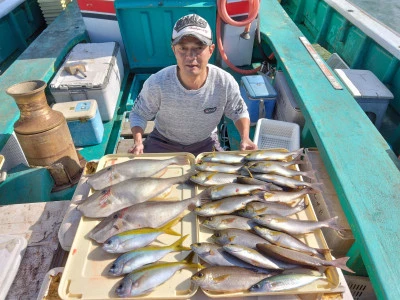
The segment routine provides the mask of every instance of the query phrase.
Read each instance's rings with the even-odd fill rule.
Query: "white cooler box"
[[[76,45],[67,56],[65,61],[50,84],[50,90],[57,103],[93,99],[97,101],[100,114],[102,121],[108,121],[112,119],[115,111],[124,74],[124,69],[119,45],[115,42],[108,42],[106,43],[84,43]],[[84,73],[86,77],[79,73],[72,75],[67,72],[64,68],[66,65],[83,64],[85,69]]]

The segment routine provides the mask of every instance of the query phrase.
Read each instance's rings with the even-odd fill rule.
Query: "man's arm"
[[[133,135],[134,144],[132,148],[127,151],[130,153],[137,154],[143,154],[144,147],[143,142],[143,135],[144,131],[141,127],[137,126],[135,126],[131,128],[131,131]]]
[[[257,145],[252,142],[249,136],[250,132],[250,119],[248,118],[239,118],[235,123],[236,128],[239,132],[241,139],[240,146],[240,150],[255,150],[257,149]]]

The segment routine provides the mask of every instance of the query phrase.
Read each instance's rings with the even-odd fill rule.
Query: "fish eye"
[[[204,274],[201,272],[200,272],[196,275],[200,278],[204,277]]]
[[[111,170],[113,168],[111,166],[107,168],[107,171]]]
[[[221,237],[221,233],[220,232],[216,232],[214,235],[217,237]]]
[[[112,244],[111,240],[108,240],[104,243],[107,245],[111,245]]]
[[[118,214],[114,214],[113,219],[118,219]]]
[[[213,217],[208,217],[207,220],[209,221],[213,221]]]

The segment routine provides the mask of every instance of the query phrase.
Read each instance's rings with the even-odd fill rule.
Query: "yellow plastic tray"
[[[119,254],[109,254],[102,249],[99,244],[86,237],[90,230],[99,223],[101,219],[93,219],[82,217],[77,230],[76,236],[72,245],[60,283],[58,292],[62,299],[120,299],[114,292],[123,277],[115,277],[107,276],[107,272],[113,261],[117,258]],[[175,275],[147,295],[131,298],[135,299],[186,299],[190,298],[195,294],[197,287],[191,283],[190,277],[196,270],[184,269],[175,273]],[[163,177],[171,177],[183,175],[194,167],[194,155],[187,153],[172,153],[168,154],[144,154],[135,158],[167,159],[177,155],[187,155],[191,165],[170,165]],[[184,241],[184,245],[188,247],[197,240],[196,216],[192,213],[188,213],[173,229],[183,236],[189,234],[188,238]],[[195,196],[194,185],[183,184],[173,186],[170,193],[162,200],[182,200]],[[136,156],[128,154],[124,155],[105,155],[99,162],[97,171],[112,164],[122,162]],[[170,245],[181,237],[162,234],[152,245]],[[189,252],[180,252],[174,252],[167,255],[161,261],[181,261]]]
[[[211,298],[227,298],[252,296],[275,295],[286,295],[309,294],[319,293],[321,294],[330,292],[340,284],[339,275],[336,268],[332,267],[328,267],[325,272],[327,279],[316,280],[315,282],[300,288],[281,292],[259,293],[244,292],[234,293],[220,293],[203,290],[204,294]],[[306,234],[302,236],[296,236],[298,237],[309,246],[319,248],[329,248],[321,230],[318,230],[313,233]],[[305,196],[305,203],[309,205],[305,210],[295,214],[292,218],[303,220],[312,220],[317,221],[316,215],[312,206],[312,204],[308,195]],[[198,218],[196,224],[198,228],[199,242],[212,242],[210,238],[213,233],[213,231],[205,227],[200,225]],[[232,154],[236,153],[239,154],[244,155],[252,151],[231,151]],[[206,188],[197,185],[195,189],[197,194],[204,190]],[[208,153],[202,153],[196,157],[196,162],[201,161],[201,158]],[[331,255],[327,254],[325,259],[330,260],[333,259]],[[286,149],[278,148],[274,150],[285,151]],[[293,168],[299,170],[298,165],[294,165]],[[302,180],[300,176],[295,179]]]

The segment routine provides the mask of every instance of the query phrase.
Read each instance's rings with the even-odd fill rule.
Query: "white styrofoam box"
[[[365,112],[378,129],[380,128],[390,100],[394,98],[393,94],[391,92],[371,71],[367,70],[345,69],[335,69],[336,74],[338,75],[354,98]]]
[[[301,128],[304,126],[305,120],[303,115],[297,103],[296,99],[291,90],[282,71],[277,71],[275,75],[274,86],[276,90],[278,95],[276,103],[275,118],[282,121],[290,122],[299,124]]]
[[[251,63],[252,54],[255,35],[255,32],[257,27],[258,17],[252,23],[249,31],[250,37],[249,39],[245,39],[240,36],[244,32],[245,27],[238,27],[227,24],[224,22],[222,22],[223,26],[222,33],[222,39],[224,51],[228,59],[233,65],[238,66],[250,65]],[[226,63],[222,60],[220,65],[224,68],[228,67]],[[235,20],[240,20],[240,17],[231,17]]]
[[[300,148],[300,128],[298,124],[287,122],[262,118],[257,121],[253,142],[257,145],[259,149],[278,148],[284,148],[290,151],[296,150]]]
[[[328,245],[335,257],[340,257],[345,256],[355,241],[348,222],[342,208],[335,189],[319,153],[318,149],[314,148],[306,148],[304,152],[305,152],[304,160],[306,163],[298,165],[302,171],[306,171],[315,170],[315,179],[309,181],[322,183],[321,188],[322,192],[315,194],[309,194],[312,203],[317,217],[319,221],[326,220],[333,217],[338,216],[338,224],[345,229],[340,236],[336,231],[324,227],[322,230]]]
[[[124,74],[124,68],[118,43],[114,42],[109,42],[105,43],[85,43],[77,44],[71,51],[50,84],[50,90],[56,102],[66,102],[93,99],[97,101],[102,121],[108,121],[112,119],[115,111]],[[84,64],[86,77],[81,74],[70,75],[63,67],[72,64]]]
[[[0,154],[4,156],[4,164],[2,169],[3,171],[7,171],[17,166],[18,165],[22,164],[26,166],[29,166],[28,162],[17,138],[15,132],[13,132],[10,136],[8,140],[2,149],[0,149]]]
[[[0,247],[0,266],[1,264],[0,273],[0,299],[5,299],[17,273],[18,270],[27,245],[27,242],[25,238],[21,236],[7,235],[0,235],[0,243],[3,247]]]

